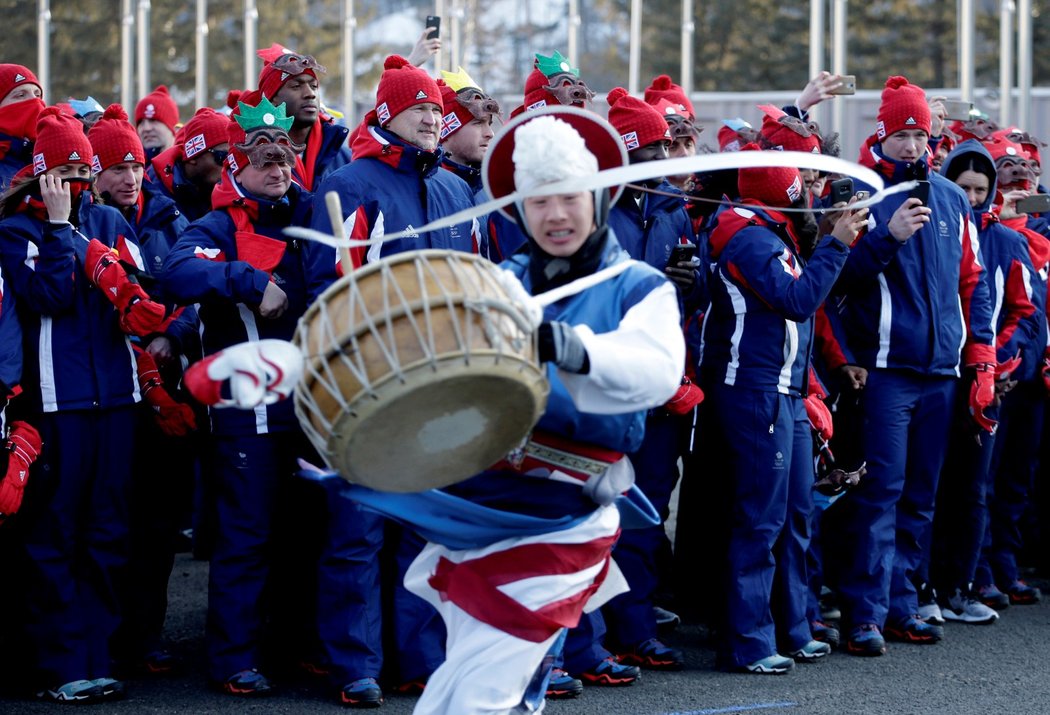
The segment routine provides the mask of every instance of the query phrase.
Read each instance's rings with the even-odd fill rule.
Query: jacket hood
[[[990,210],[997,194],[997,173],[993,159],[982,143],[974,139],[968,139],[955,147],[944,160],[940,172],[946,178],[953,181],[964,171],[971,169],[985,175],[989,178],[989,190],[986,198],[982,205],[974,207],[974,213],[978,215]]]
[[[766,226],[777,232],[786,232],[790,238],[794,249],[798,252],[798,242],[794,235],[790,222],[784,214],[749,200],[744,200],[742,205],[725,207],[716,214],[714,227],[709,237],[709,257],[714,260],[718,258],[730,241],[742,230],[750,226]]]
[[[890,186],[909,180],[927,180],[929,172],[929,150],[914,162],[902,162],[887,158],[882,151],[881,143],[876,135],[871,135],[865,142],[860,151],[858,163],[879,173]]]

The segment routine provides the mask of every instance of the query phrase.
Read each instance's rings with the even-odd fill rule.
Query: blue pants
[[[653,597],[658,585],[657,554],[668,542],[663,523],[653,527],[624,530],[613,551],[613,556],[630,586],[630,591],[614,598],[602,608],[611,642],[630,648],[657,636]],[[687,425],[686,418],[657,409],[646,420],[644,441],[638,451],[631,455],[637,483],[664,521],[668,517],[671,495],[679,477],[678,462]]]
[[[45,446],[29,480],[20,519],[23,528],[26,563],[26,631],[35,650],[43,687],[54,687],[70,681],[113,676],[108,642],[120,621],[118,587],[128,562],[128,495],[131,478],[131,441],[134,435],[134,409],[130,406],[103,410],[61,412],[42,414],[37,425]]]
[[[726,627],[723,660],[728,667],[739,667],[776,653],[778,640],[788,651],[802,647],[812,639],[806,612],[808,586],[805,555],[809,546],[814,472],[810,427],[801,398],[717,384],[708,395],[722,428],[723,445],[730,469],[723,477],[732,481],[727,578]]]
[[[845,621],[850,627],[868,623],[883,626],[888,618],[897,619],[917,612],[917,593],[911,579],[928,552],[938,479],[947,448],[957,377],[928,377],[902,371],[877,369],[870,371],[863,398],[864,421],[863,436],[867,475],[841,503],[842,547],[837,579]]]
[[[444,625],[432,605],[403,588],[403,574],[425,544],[421,537],[355,502],[340,495],[338,490],[330,490],[328,498],[328,532],[318,571],[318,630],[325,656],[330,666],[332,685],[339,688],[353,680],[369,677],[378,678],[384,666],[384,610],[388,611],[387,627],[390,643],[399,656],[397,681],[401,682],[428,677],[444,660]],[[382,561],[387,563],[393,578],[386,579],[391,598],[383,599]],[[384,609],[384,600],[393,607]]]
[[[274,569],[287,549],[293,528],[305,528],[291,524],[294,510],[289,495],[300,487],[294,473],[297,468],[296,458],[307,453],[302,435],[296,431],[270,434],[215,438],[213,448],[216,507],[216,535],[210,569],[206,643],[209,672],[212,679],[222,681],[242,670],[262,666],[267,620],[277,611],[275,585],[283,579],[275,577]],[[308,608],[311,597],[308,585],[302,600],[302,608]],[[295,612],[295,606],[281,605],[282,613]]]
[[[1005,589],[1019,577],[1016,557],[1022,546],[1021,522],[1034,488],[1035,473],[1039,460],[1045,410],[1045,394],[1041,382],[1026,382],[1017,384],[1014,390],[1004,395],[1000,412],[1000,427],[992,460],[992,481],[989,490],[989,524],[976,581],[978,585],[996,584]]]

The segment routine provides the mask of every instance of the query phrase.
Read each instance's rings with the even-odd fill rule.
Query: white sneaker
[[[942,612],[945,619],[952,621],[974,624],[990,624],[998,620],[999,614],[993,609],[985,605],[968,593],[962,593],[957,589],[949,599]]]
[[[945,621],[942,611],[936,602],[921,604],[918,608],[918,614],[921,619],[926,622],[933,625],[943,625]]]

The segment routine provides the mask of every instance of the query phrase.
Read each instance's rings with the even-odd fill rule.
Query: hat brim
[[[482,163],[482,177],[485,190],[492,199],[504,198],[516,191],[513,157],[516,129],[540,116],[551,115],[570,124],[582,137],[588,150],[596,157],[600,171],[622,167],[629,163],[627,153],[615,129],[605,120],[593,112],[566,105],[544,107],[522,113],[503,126],[500,132],[491,143]],[[620,186],[612,190],[611,202],[615,203],[625,187]],[[515,215],[507,206],[498,210],[510,219],[515,220]]]

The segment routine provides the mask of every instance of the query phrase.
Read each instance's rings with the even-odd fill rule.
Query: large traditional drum
[[[497,279],[499,268],[481,257],[454,251],[424,250],[398,254],[367,265],[336,282],[308,309],[299,324],[294,340],[305,356],[305,371],[295,395],[296,412],[305,432],[331,468],[350,481],[383,491],[408,492],[449,485],[492,465],[521,443],[543,412],[550,386],[537,359],[534,335],[522,310],[511,300]]]

